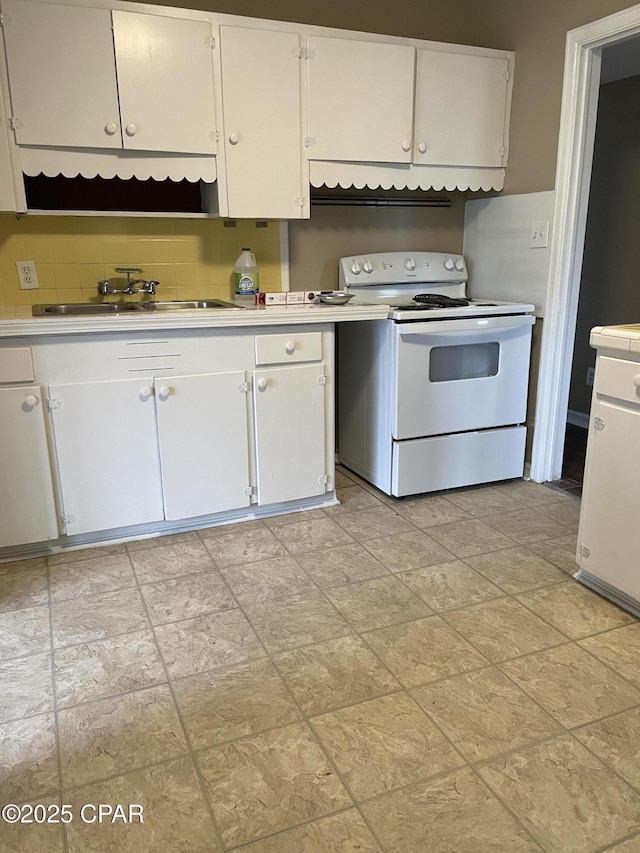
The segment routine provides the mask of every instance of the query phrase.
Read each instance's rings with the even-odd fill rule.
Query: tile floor
[[[339,471],[339,507],[0,566],[0,802],[39,804],[39,815],[61,802],[72,807],[70,824],[0,825],[0,849],[36,853],[91,851],[215,853],[239,848],[248,853],[466,853],[517,853],[524,851],[640,852],[640,626],[634,618],[576,583],[571,576],[579,510],[578,498],[561,491],[520,481],[395,502]],[[142,804],[145,823],[82,823],[82,804]]]

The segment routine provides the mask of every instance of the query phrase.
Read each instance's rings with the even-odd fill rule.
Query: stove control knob
[[[444,266],[446,270],[450,271],[454,269],[454,261],[450,258],[446,258],[444,262]]]
[[[458,271],[463,271],[464,269],[464,262],[462,258],[457,258],[455,262],[455,269]]]
[[[405,259],[404,264],[405,268],[410,272],[415,271],[416,267],[415,262],[413,258],[409,258]]]
[[[354,260],[351,265],[351,272],[355,275],[359,275],[361,271],[361,268],[357,260]]]
[[[371,274],[373,271],[373,266],[369,260],[365,260],[363,264],[363,269],[367,274]]]

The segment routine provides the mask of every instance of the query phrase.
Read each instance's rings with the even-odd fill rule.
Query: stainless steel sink
[[[89,303],[45,304],[32,306],[32,316],[85,316],[125,314],[135,312],[175,311],[179,310],[232,309],[240,307],[232,303],[216,299],[209,300],[180,300],[163,302],[151,300],[140,302]]]

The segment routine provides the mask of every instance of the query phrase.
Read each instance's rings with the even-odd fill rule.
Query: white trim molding
[[[556,179],[556,197],[553,223],[547,308],[542,343],[530,477],[539,483],[561,478],[564,433],[566,422],[588,203],[599,92],[602,48],[640,35],[640,4],[568,32],[567,36]]]

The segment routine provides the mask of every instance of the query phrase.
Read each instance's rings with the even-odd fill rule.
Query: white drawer
[[[0,349],[0,383],[33,382],[35,377],[34,373],[31,349],[30,347],[13,347],[9,348]]]
[[[630,402],[640,403],[640,362],[629,361],[601,355],[598,359],[595,380],[595,393]]]
[[[256,366],[276,364],[322,361],[322,336],[320,332],[297,333],[292,330],[291,334],[273,335],[263,335],[255,337],[255,358]]]

